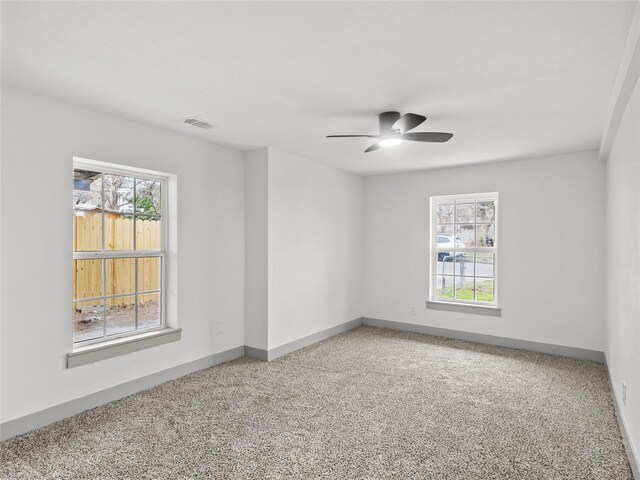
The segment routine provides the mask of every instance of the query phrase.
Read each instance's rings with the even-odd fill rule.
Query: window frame
[[[105,250],[105,213],[123,213],[104,209],[104,180],[101,192],[101,207],[102,235],[100,251],[76,251],[72,249],[73,260],[102,260],[102,297],[72,298],[72,304],[87,301],[102,299],[104,304],[103,319],[103,336],[75,342],[75,321],[71,321],[72,344],[74,350],[93,345],[97,345],[123,338],[130,338],[156,331],[165,330],[167,326],[166,311],[167,298],[166,291],[167,279],[168,223],[167,219],[168,207],[168,186],[169,176],[151,173],[133,167],[117,166],[94,160],[84,161],[74,157],[73,162],[73,170],[79,169],[99,172],[103,175],[115,175],[133,178],[134,207],[131,215],[136,216],[135,208],[136,180],[156,181],[160,183],[160,250],[136,250],[137,237],[134,222],[132,238],[132,250]],[[107,325],[106,318],[107,300],[111,298],[128,297],[135,297],[136,306],[135,329],[131,331],[110,335],[106,334]],[[121,259],[130,258],[134,259],[136,264],[134,281],[135,291],[130,293],[110,295],[107,294],[106,278],[107,274],[106,263],[108,259]],[[137,262],[139,258],[160,258],[160,290],[138,292],[138,271]],[[159,312],[159,324],[148,328],[137,329],[138,317],[137,307],[138,295],[151,294],[160,293]]]
[[[429,258],[429,298],[428,302],[494,309],[500,309],[498,290],[499,285],[498,276],[499,240],[498,236],[499,222],[499,192],[488,192],[486,193],[447,195],[430,197]],[[474,265],[476,261],[475,254],[489,253],[493,254],[493,302],[484,302],[476,300],[449,299],[437,296],[437,253],[442,252],[450,252],[452,249],[455,253],[474,253]],[[458,225],[455,216],[455,204],[463,201],[472,201],[476,204],[482,201],[493,201],[495,205],[494,228],[494,246],[459,247],[455,246],[456,235],[455,226]],[[436,211],[438,204],[449,203],[454,204],[453,236],[454,240],[454,247],[437,247],[437,236],[443,234],[436,232],[437,218]],[[478,277],[474,266],[474,286],[477,278],[489,278],[487,277]],[[474,220],[473,224],[477,226],[477,215],[474,208]],[[454,265],[454,289],[456,279],[459,275],[455,275],[455,263]],[[477,243],[477,237],[474,237],[474,243]]]

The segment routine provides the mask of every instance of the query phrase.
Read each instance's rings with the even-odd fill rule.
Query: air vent
[[[213,125],[206,121],[195,117],[191,117],[184,120],[184,123],[200,128],[204,129],[208,129],[213,128]]]

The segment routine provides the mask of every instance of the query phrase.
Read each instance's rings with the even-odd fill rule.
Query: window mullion
[[[166,321],[165,314],[166,310],[165,305],[166,298],[165,294],[166,290],[165,266],[165,259],[163,256],[160,260],[160,269],[161,267],[160,276],[160,285],[161,289],[160,298],[160,305],[159,303],[160,311],[160,320],[163,325],[166,325]]]
[[[101,251],[105,252],[106,248],[105,240],[106,242],[105,227],[105,212],[104,214],[105,206],[105,193],[104,176],[104,172],[101,175],[101,231],[102,229],[101,236]]]
[[[105,296],[101,296],[97,297],[90,297],[73,299],[73,302],[76,303],[98,300],[104,301]],[[133,296],[131,291],[126,293],[116,294],[110,295],[106,295],[106,300],[112,299],[129,297]],[[162,289],[157,289],[155,290],[146,290],[138,293],[145,295],[148,294],[162,293]]]
[[[138,331],[138,278],[139,272],[138,268],[139,262],[138,257],[134,261],[134,330]],[[137,251],[137,218],[136,214],[137,206],[137,185],[138,179],[134,177],[133,182],[133,250]]]
[[[138,278],[139,272],[138,267],[139,259],[137,258],[135,259],[134,280],[134,320],[135,330],[138,331]],[[135,208],[135,202],[134,204],[134,210]],[[135,219],[134,222],[135,225]]]
[[[160,250],[156,251],[152,250],[146,251],[127,251],[122,250],[122,251],[91,252],[73,252],[73,260],[101,259],[102,258],[135,258],[158,257],[164,257],[166,253]]]
[[[136,199],[137,183],[138,179],[133,177],[133,243],[133,251],[137,250],[137,235],[136,220],[137,222],[136,213]],[[136,264],[137,266],[137,261]]]
[[[107,308],[107,283],[106,285],[107,277],[106,271],[107,263],[106,258],[102,258],[102,280],[103,286],[102,284],[103,294],[103,310],[102,314],[103,318],[103,333],[102,337],[106,339],[107,323],[107,314],[106,316]]]
[[[477,208],[477,202],[475,198],[473,203],[474,207],[473,212],[473,218],[474,240],[474,246],[477,247],[479,246],[478,239]],[[475,292],[474,294],[474,300],[475,298]]]

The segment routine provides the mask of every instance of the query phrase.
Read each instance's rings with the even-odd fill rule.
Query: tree
[[[129,214],[135,212],[139,214],[160,215],[161,208],[160,182],[156,181],[135,179],[116,175],[106,174],[98,176],[91,181],[88,190],[74,190],[74,205],[94,206],[109,211]],[[135,201],[134,198],[134,187],[135,189]]]
[[[154,214],[155,215],[160,214],[161,209],[160,202],[160,182],[142,181],[138,181],[136,188],[136,213]]]

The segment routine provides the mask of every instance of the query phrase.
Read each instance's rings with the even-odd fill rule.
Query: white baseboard
[[[262,349],[256,347],[246,346],[245,344],[244,350],[246,356],[262,361],[268,361],[268,350]]]
[[[362,324],[362,318],[358,318],[339,325],[335,326],[293,341],[268,350],[245,346],[245,354],[253,358],[263,361],[271,361],[279,357],[329,338],[343,332],[356,328]]]
[[[424,325],[419,325],[365,317],[363,317],[363,325],[400,330],[467,341],[494,345],[533,351],[577,358],[587,360],[595,361],[600,363],[604,363],[604,352],[586,349],[510,338],[441,328]]]
[[[623,414],[623,410],[620,405],[611,377],[608,364],[607,364],[607,372],[613,405],[625,448],[633,474],[635,479],[640,479],[640,460],[636,454],[636,449],[628,432],[625,418]]]
[[[24,416],[0,424],[0,441],[19,435],[80,413],[84,411],[125,397],[160,384],[209,367],[235,359],[244,357],[244,347],[240,346],[235,348],[221,352],[158,372],[106,389]]]

